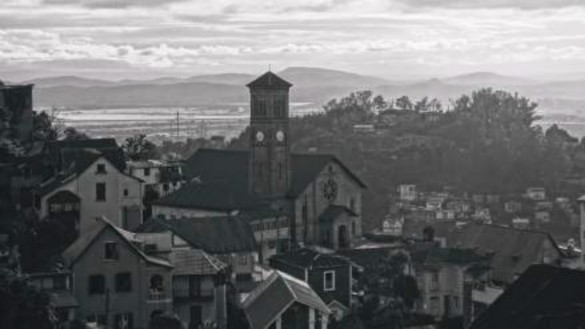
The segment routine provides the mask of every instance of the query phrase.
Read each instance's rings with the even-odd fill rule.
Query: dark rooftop
[[[313,269],[322,268],[327,268],[350,265],[350,262],[346,258],[336,255],[320,253],[310,249],[304,248],[276,255],[270,258],[270,264],[281,263],[301,268]]]
[[[585,324],[585,271],[561,268],[548,265],[532,265],[483,313],[472,323],[470,329],[533,329],[540,328],[573,329],[582,328]]]
[[[256,241],[252,230],[247,220],[238,217],[226,216],[224,217],[187,218],[164,220],[165,219],[152,218],[148,220],[135,230],[142,233],[158,233],[167,231],[171,231],[195,247],[211,254],[222,254],[238,252],[253,252],[257,250]]]
[[[187,160],[184,169],[184,174],[191,183],[187,184],[188,188],[183,188],[154,202],[155,205],[218,210],[230,210],[256,207],[264,202],[249,193],[248,171],[249,165],[248,151],[240,151],[205,149],[200,149]],[[291,154],[291,167],[292,175],[289,196],[296,197],[309,185],[328,163],[335,162],[364,189],[366,185],[335,157],[327,154]]]
[[[253,81],[247,84],[247,87],[251,88],[260,88],[281,89],[288,89],[293,85],[272,72],[270,70]]]

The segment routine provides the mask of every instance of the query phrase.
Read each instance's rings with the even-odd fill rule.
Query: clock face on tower
[[[323,186],[323,194],[324,198],[330,202],[334,201],[336,199],[338,191],[338,187],[336,182],[332,179],[328,179]]]
[[[262,131],[258,131],[256,134],[256,141],[258,142],[262,142],[264,139],[264,133]]]
[[[284,133],[280,130],[276,133],[276,137],[277,141],[282,142],[283,142],[285,137]]]

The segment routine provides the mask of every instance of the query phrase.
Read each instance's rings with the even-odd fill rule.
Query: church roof
[[[265,202],[249,193],[249,164],[248,151],[241,151],[206,149],[200,149],[187,160],[183,171],[190,182],[184,187],[152,203],[161,206],[215,210],[236,210],[257,207]],[[304,191],[307,187],[324,168],[328,164],[335,161],[360,187],[365,188],[365,184],[333,155],[325,154],[291,154],[291,183],[288,195],[294,198]]]
[[[247,84],[247,87],[252,88],[264,88],[277,89],[284,88],[288,89],[293,85],[272,72],[268,71],[253,81]]]

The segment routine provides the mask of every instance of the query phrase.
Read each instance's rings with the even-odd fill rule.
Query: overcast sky
[[[491,71],[504,74],[544,78],[585,78],[585,0],[247,0],[0,0],[0,79],[16,81],[38,76],[71,75],[111,79],[187,76],[206,73],[239,72],[259,73],[267,69],[269,63],[275,71],[291,66],[315,66],[375,75],[395,80],[437,77],[476,71]]]

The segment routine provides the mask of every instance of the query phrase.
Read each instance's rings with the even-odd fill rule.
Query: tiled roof
[[[247,151],[240,151],[205,149],[200,149],[185,162],[184,174],[191,183],[186,184],[185,187],[154,202],[155,205],[216,210],[230,210],[256,207],[264,202],[249,194],[249,160]],[[327,164],[334,162],[341,166],[346,173],[355,180],[357,184],[364,188],[365,184],[337,159],[334,155],[320,154],[291,154],[291,169],[292,175],[289,196],[295,197],[302,193],[324,168]]]
[[[411,259],[415,265],[424,266],[431,266],[443,264],[471,265],[475,263],[488,262],[491,260],[491,255],[483,255],[478,253],[472,249],[450,248],[438,248],[434,245],[433,247],[419,248],[411,248],[410,250]]]
[[[136,232],[149,233],[171,231],[185,240],[194,247],[201,249],[210,254],[222,254],[238,252],[253,252],[257,250],[256,241],[252,230],[247,220],[237,217],[224,216],[224,217],[189,218],[173,219],[167,220],[155,218],[150,219],[138,228]]]
[[[170,258],[174,268],[173,273],[175,275],[214,275],[219,273],[227,267],[223,262],[199,249],[186,249],[184,250],[176,250],[171,253]]]
[[[259,77],[253,81],[247,84],[247,87],[252,88],[263,88],[278,89],[282,89],[280,88],[286,89],[291,88],[292,84],[281,78],[273,72],[269,71]]]
[[[320,221],[329,222],[334,220],[340,216],[344,214],[346,214],[351,217],[357,216],[357,214],[350,209],[344,206],[335,205],[331,205],[320,215],[319,219]]]
[[[102,216],[97,218],[94,226],[87,232],[81,236],[63,252],[62,256],[68,266],[72,266],[85,252],[100,235],[106,230],[111,230],[117,234],[127,245],[129,249],[148,263],[154,265],[169,267],[173,267],[168,261],[148,255],[141,250],[136,244],[140,242],[136,237],[134,233],[126,231],[112,224],[109,220]]]
[[[469,223],[459,230],[455,231],[446,239],[449,247],[473,249],[480,253],[489,254],[493,254],[491,265],[493,269],[492,276],[494,280],[506,283],[510,283],[514,281],[515,277],[523,272],[531,265],[543,262],[544,243],[548,242],[552,251],[560,258],[562,254],[552,237],[547,233],[529,230],[523,230],[495,225]]]
[[[583,327],[585,316],[585,272],[580,270],[574,270],[545,265],[533,265],[528,268],[493,304],[472,323],[470,329],[532,329],[541,328],[574,329]]]
[[[273,266],[277,263],[282,263],[302,268],[314,269],[319,268],[327,268],[350,265],[350,262],[345,258],[337,255],[320,253],[316,251],[306,248],[300,249],[276,255],[271,257],[270,261]]]
[[[331,312],[327,306],[317,294],[307,283],[282,272],[275,271],[271,276],[252,291],[243,304],[243,308],[249,323],[251,329],[266,329],[295,302],[308,306],[326,314]]]

